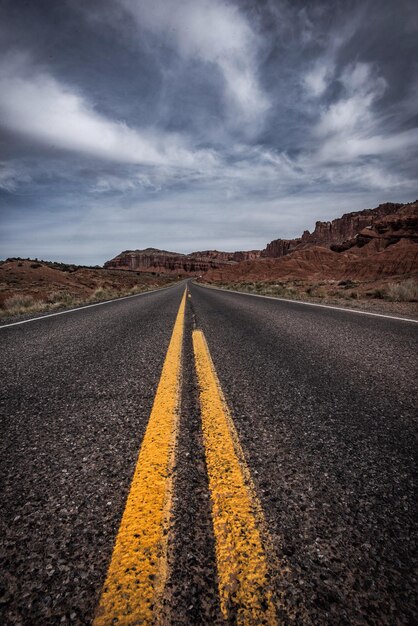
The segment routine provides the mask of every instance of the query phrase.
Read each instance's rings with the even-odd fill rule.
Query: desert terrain
[[[348,213],[330,222],[317,222],[313,232],[305,231],[300,237],[293,239],[274,239],[261,250],[227,252],[215,250],[200,251],[184,254],[151,248],[124,251],[105,263],[103,267],[84,267],[68,264],[27,259],[10,258],[0,264],[0,313],[1,317],[33,313],[115,298],[165,286],[181,279],[191,278],[212,286],[264,295],[326,303],[384,312],[418,316],[418,201],[406,204],[386,203],[375,208]]]
[[[95,267],[84,267],[68,264],[27,259],[11,258],[0,263],[0,316],[4,318],[12,316],[29,314],[61,309],[131,295],[166,286],[175,282],[175,277],[164,275],[153,275],[152,273],[122,272]]]

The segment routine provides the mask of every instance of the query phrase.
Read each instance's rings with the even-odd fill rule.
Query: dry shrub
[[[67,291],[57,289],[49,292],[44,301],[37,300],[31,295],[22,293],[13,295],[4,301],[2,308],[0,305],[0,317],[5,318],[3,317],[54,310],[65,307],[73,307],[94,302],[116,299],[120,297],[138,294],[162,286],[158,282],[149,284],[137,284],[130,287],[118,289],[116,285],[99,285],[89,297],[78,296],[74,295]],[[167,280],[164,285],[174,284],[176,280]],[[13,282],[10,278],[9,282]]]
[[[12,296],[5,300],[4,305],[4,309],[25,309],[29,308],[33,305],[35,301],[33,296],[25,294],[17,294]]]
[[[48,306],[39,300],[35,300],[30,294],[17,294],[5,300],[1,314],[9,316],[17,315],[27,313],[31,313],[43,311]]]
[[[47,303],[50,304],[55,305],[72,306],[78,302],[77,298],[70,293],[66,291],[53,291],[48,294],[47,299]]]
[[[285,296],[287,292],[287,291],[286,287],[280,284],[271,284],[265,286],[264,291],[265,294],[268,295]]]
[[[418,282],[413,279],[409,279],[399,283],[390,283],[387,288],[386,295],[386,299],[396,302],[413,302],[418,301]]]
[[[312,297],[323,298],[324,298],[328,295],[327,294],[326,290],[321,283],[315,283],[306,289],[307,296],[308,295]]]
[[[90,295],[90,300],[95,301],[103,301],[113,299],[120,297],[121,293],[119,291],[106,288],[102,286],[98,286],[95,290],[91,296]]]
[[[126,295],[135,295],[139,293],[142,293],[145,289],[146,288],[142,285],[135,285],[128,291],[130,292]]]
[[[279,283],[278,284],[272,283],[268,283],[260,281],[248,282],[224,283],[218,283],[218,285],[226,289],[230,289],[243,292],[280,297],[294,298],[298,293],[296,289],[292,286]]]

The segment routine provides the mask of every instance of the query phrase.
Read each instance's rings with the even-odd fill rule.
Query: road
[[[165,290],[1,329],[1,459],[2,523],[0,623],[15,625],[142,623],[180,624],[410,624],[418,622],[415,592],[416,540],[416,424],[417,324],[219,291],[188,283],[189,297],[184,298],[184,283]],[[155,553],[147,545],[155,528]],[[138,568],[125,559],[137,559]]]

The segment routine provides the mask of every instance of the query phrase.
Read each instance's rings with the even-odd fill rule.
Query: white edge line
[[[7,324],[1,325],[0,323],[0,330],[6,328],[27,323],[41,320],[52,317],[66,314],[74,312],[81,311],[86,309],[111,303],[119,302],[119,301],[158,292],[175,287],[183,281],[179,281],[179,283],[165,287],[160,288],[147,291],[140,293],[113,299],[111,300],[86,305],[63,311],[61,311],[40,316]]]
[[[349,308],[302,301],[284,298],[244,292],[206,285],[195,282],[195,284],[204,288],[217,290],[228,293],[228,292],[233,293],[277,301],[287,302],[323,308],[358,314],[378,317],[386,319],[402,321],[407,322],[418,323],[418,320],[408,318],[392,316],[384,314],[358,310]]]

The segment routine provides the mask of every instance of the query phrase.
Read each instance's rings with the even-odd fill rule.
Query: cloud
[[[303,76],[303,83],[308,92],[315,97],[322,96],[326,90],[333,76],[335,69],[334,62],[320,59],[322,60],[316,62],[314,66],[308,73]]]
[[[323,163],[342,162],[354,163],[357,158],[375,156],[380,157],[384,155],[411,148],[417,145],[418,129],[390,133],[385,126],[385,118],[376,108],[376,104],[383,96],[387,88],[387,81],[376,72],[371,64],[357,62],[344,68],[337,80],[343,88],[341,95],[328,105],[323,107],[319,120],[312,129],[313,140],[318,144],[314,158]]]
[[[321,32],[321,28],[315,27],[306,14],[306,9],[302,12],[306,25],[302,33],[302,42],[313,40],[322,50],[320,54],[316,53],[312,61],[308,61],[308,71],[302,73],[302,84],[309,97],[319,98],[325,95],[327,89],[334,81],[338,66],[338,62],[344,48],[349,46],[351,40],[359,29],[361,24],[364,20],[364,7],[358,7],[351,14],[348,20],[346,15],[344,21],[333,28],[327,28],[326,34]],[[319,4],[311,10],[322,13],[326,10],[324,5]],[[360,75],[362,71],[360,68],[368,64],[358,63]],[[307,28],[309,35],[308,40],[306,34]]]
[[[114,197],[83,199],[82,214],[76,216],[68,211],[67,205],[61,210],[62,198],[55,198],[56,211],[47,215],[29,210],[25,219],[11,221],[5,224],[0,235],[0,240],[3,257],[10,256],[34,257],[92,264],[101,263],[111,258],[124,249],[144,248],[150,246],[183,252],[213,248],[229,250],[264,248],[267,242],[278,237],[288,238],[299,235],[306,228],[313,228],[316,219],[330,219],[340,216],[343,212],[375,206],[379,202],[388,200],[388,194],[352,191],[342,196],[338,193],[291,193],[278,197],[260,199],[255,211],[253,198],[234,198],[228,204],[228,210],[221,212],[214,210],[213,203],[204,191],[195,196],[187,192],[172,194],[143,202],[132,199],[115,211]],[[400,200],[404,192],[398,190],[396,196],[389,199]],[[161,217],[165,215],[164,228],[161,228]],[[167,217],[174,214],[175,220]]]
[[[0,2],[0,143],[3,153],[0,169],[0,209],[2,254],[45,257],[100,263],[126,247],[154,246],[183,251],[212,247],[238,249],[261,247],[270,239],[297,235],[317,219],[331,219],[346,211],[375,206],[380,202],[412,200],[416,195],[418,131],[417,127],[416,36],[411,15],[388,0],[382,0],[382,10],[368,14],[369,3],[293,2],[286,0],[96,0],[44,1],[41,13],[34,3],[22,3],[18,12],[9,10],[14,0]],[[27,54],[16,54],[16,41]]]
[[[47,72],[33,66],[25,55],[13,54],[4,59],[0,66],[0,113],[2,125],[8,129],[53,148],[79,152],[99,158],[123,163],[146,164],[154,164],[179,167],[200,167],[214,161],[214,155],[206,150],[194,151],[189,148],[184,138],[174,133],[165,133],[157,129],[143,129],[139,130],[130,127],[122,121],[111,120],[97,112],[92,104],[80,93],[68,85],[57,80]]]
[[[225,98],[234,117],[238,112],[241,116],[241,123],[253,122],[258,127],[269,106],[268,98],[259,85],[257,70],[258,38],[241,11],[235,5],[215,0],[177,0],[171,4],[163,0],[117,0],[135,19],[140,29],[147,29],[172,44],[183,58],[214,65],[224,78]]]
[[[339,80],[344,89],[344,93],[342,97],[328,107],[323,113],[316,129],[317,136],[325,136],[336,133],[347,133],[363,132],[367,126],[374,125],[373,105],[385,92],[387,85],[386,81],[380,76],[374,75],[370,64],[362,63],[357,63],[343,70]]]
[[[124,193],[136,191],[140,188],[150,191],[156,192],[161,190],[163,187],[153,180],[151,176],[137,173],[133,174],[132,173],[128,176],[108,174],[100,174],[90,189],[90,193],[98,193],[102,194],[113,193]]]
[[[31,182],[31,178],[21,165],[14,163],[0,162],[0,189],[9,192],[15,192],[22,184]]]

